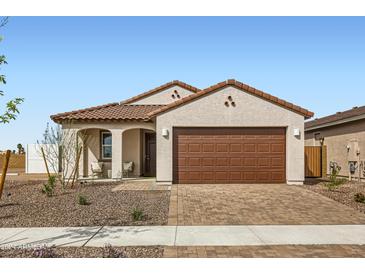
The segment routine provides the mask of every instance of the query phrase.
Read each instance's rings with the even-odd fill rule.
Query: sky
[[[5,125],[0,124],[0,150],[15,149],[18,143],[29,144],[41,139],[46,126],[50,115],[62,112],[119,101],[149,90],[172,80],[179,80],[200,88],[204,88],[224,80],[233,78],[315,112],[315,118],[365,104],[365,17],[11,17],[8,24],[0,30],[0,35],[4,38],[0,45],[0,54],[7,57],[8,65],[2,67],[0,73],[6,75],[8,83],[1,88],[6,92],[5,98],[0,98],[0,109],[1,113],[6,101],[14,97],[24,97],[25,101],[20,107],[20,113],[17,120]]]

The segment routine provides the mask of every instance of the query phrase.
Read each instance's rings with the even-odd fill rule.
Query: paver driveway
[[[210,246],[188,247],[164,247],[164,257],[169,258],[232,258],[236,257],[241,258],[345,258],[350,257],[361,258],[365,257],[365,245],[282,245],[278,246]]]
[[[251,225],[255,224],[260,225],[270,224],[274,225],[293,224],[365,224],[365,214],[318,194],[304,188],[298,186],[262,184],[252,184],[242,185],[238,184],[226,185],[213,185],[206,184],[202,185],[173,185],[171,191],[169,217],[169,225]]]

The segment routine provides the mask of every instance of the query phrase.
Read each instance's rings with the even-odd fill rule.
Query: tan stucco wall
[[[97,162],[100,158],[100,130],[98,129],[90,129],[84,132],[87,135],[86,144],[84,144],[84,149],[82,157],[80,160],[80,164],[82,168],[80,166],[80,171],[83,171],[82,175],[87,176],[91,176],[92,173],[91,168],[91,163],[93,162]]]
[[[321,143],[313,138],[315,133],[320,133],[320,136],[324,138],[324,143],[327,147],[327,161],[328,159],[327,171],[328,175],[331,172],[329,167],[330,161],[334,161],[338,163],[341,167],[340,175],[345,176],[349,176],[349,171],[348,164],[349,156],[357,158],[354,151],[347,151],[347,146],[352,140],[356,140],[358,143],[360,151],[360,160],[365,162],[365,120],[362,120],[354,122],[348,123],[325,128],[308,131],[305,134],[305,145],[310,146],[317,146]],[[358,172],[356,171],[353,177],[358,177]]]
[[[179,100],[174,92],[176,90],[180,96],[180,99],[194,93],[190,91],[183,88],[179,86],[174,86],[147,97],[136,101],[132,103],[137,105],[150,104],[160,105],[172,103],[173,102]],[[174,93],[175,95],[175,99],[171,97]]]
[[[130,174],[130,176],[138,176],[142,173],[140,171],[141,167],[140,160],[141,156],[140,129],[134,129],[123,132],[123,162],[130,161],[134,162],[134,169],[133,173]]]
[[[173,126],[188,127],[287,127],[287,137],[286,174],[288,183],[302,183],[304,179],[304,117],[300,115],[269,102],[232,87],[228,87],[224,89],[160,115],[156,118],[157,152],[157,181],[164,182],[172,182],[172,142]],[[234,102],[236,103],[236,107],[226,107],[224,104],[228,96],[232,96]],[[161,137],[162,128],[167,128],[169,132],[168,138]],[[297,138],[293,136],[294,128],[299,128],[301,133],[301,137]]]

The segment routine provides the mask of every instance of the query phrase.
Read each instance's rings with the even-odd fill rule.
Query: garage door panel
[[[242,144],[232,143],[230,145],[230,150],[228,150],[232,153],[233,152],[242,152]]]
[[[187,166],[187,158],[179,157],[178,160],[178,164],[181,168],[183,166]]]
[[[275,153],[277,152],[282,153],[285,151],[285,145],[281,143],[277,143],[279,144],[271,144],[271,151]]]
[[[269,168],[271,165],[271,158],[258,158],[257,162],[257,166],[260,167],[264,167]]]
[[[258,143],[260,144],[257,144],[257,152],[261,153],[262,152],[270,152],[270,144],[264,143],[266,144],[262,143]]]
[[[274,167],[280,167],[284,168],[285,166],[285,161],[284,157],[274,157],[276,158],[271,158],[271,166]]]
[[[179,143],[178,145],[178,149],[180,153],[183,152],[188,152],[188,144]]]
[[[243,151],[246,152],[256,152],[256,145],[253,143],[244,143],[243,146]]]
[[[194,180],[201,180],[201,172],[199,171],[190,171],[189,174],[189,179]]]
[[[201,146],[202,145],[198,144],[190,143],[192,144],[188,144],[188,151],[191,152],[199,152],[200,154],[201,150]]]
[[[207,167],[211,166],[209,167],[215,166],[215,158],[209,157],[210,158],[206,157],[208,158],[202,158],[202,166],[207,166]]]
[[[223,144],[219,143],[217,144],[216,145],[216,152],[218,153],[223,152],[227,152],[229,151],[228,147],[229,148],[228,144]]]
[[[229,177],[228,178],[229,172],[225,171],[216,171],[215,174],[215,180],[225,180],[227,181]]]
[[[254,172],[244,172],[243,175],[243,180],[246,181],[256,181],[256,173]]]
[[[234,157],[230,158],[230,165],[232,166],[236,166],[241,167],[242,163],[242,160],[243,159]]]
[[[191,166],[200,166],[201,164],[201,158],[187,158],[189,159],[188,161],[188,165]]]
[[[215,152],[215,145],[213,144],[205,144],[205,142],[202,146],[203,150],[203,152]]]
[[[251,157],[253,158],[249,157],[246,157],[248,158],[243,158],[242,160],[244,168],[245,167],[256,167],[257,163],[257,158]]]
[[[218,167],[223,166],[225,167],[229,165],[229,158],[216,158],[216,166]]]
[[[285,128],[175,128],[173,133],[174,143],[174,182],[183,183],[280,183],[285,182]]]
[[[258,171],[257,174],[257,180],[260,181],[267,181],[271,179],[271,175],[270,177],[271,172],[267,171]]]
[[[284,174],[281,172],[273,172],[271,173],[272,179],[272,180],[277,181],[282,181],[286,178],[284,178]]]
[[[240,171],[235,171],[237,172],[231,171],[230,174],[229,179],[232,181],[241,181],[242,179],[242,172]]]

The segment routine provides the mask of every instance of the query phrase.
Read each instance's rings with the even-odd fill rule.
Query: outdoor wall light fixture
[[[164,137],[168,137],[169,136],[169,132],[167,128],[163,128],[162,131],[162,136]]]
[[[298,128],[294,128],[293,136],[294,135],[296,137],[300,137],[300,129]]]

